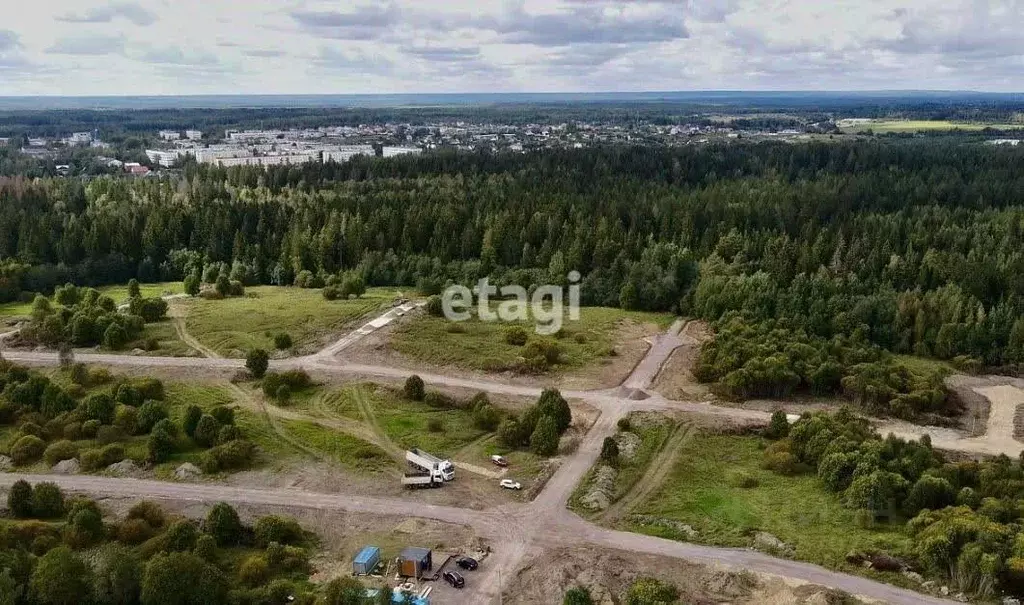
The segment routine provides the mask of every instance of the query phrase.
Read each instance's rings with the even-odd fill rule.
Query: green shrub
[[[274,342],[275,348],[280,350],[289,349],[293,346],[293,342],[291,337],[287,332],[283,332],[275,334],[274,338]]]
[[[56,484],[49,482],[43,482],[38,484],[33,488],[32,499],[32,510],[35,517],[43,519],[61,518],[65,511],[64,496],[62,491]]]
[[[242,584],[250,587],[259,585],[263,583],[268,579],[270,572],[270,567],[265,557],[261,555],[251,555],[242,562],[239,568],[239,579]]]
[[[115,410],[113,425],[118,427],[126,434],[133,434],[137,431],[139,412],[137,408],[127,405],[119,405]]]
[[[78,449],[72,441],[62,440],[53,443],[46,448],[43,457],[47,465],[52,466],[64,460],[72,459],[78,457]]]
[[[134,546],[144,543],[155,535],[156,530],[147,523],[144,519],[136,518],[130,518],[123,521],[117,528],[116,532],[117,540],[122,543],[127,545]]]
[[[425,386],[423,381],[419,376],[414,374],[408,377],[404,384],[403,391],[405,397],[410,400],[417,401],[422,401],[425,396]]]
[[[194,548],[200,532],[192,522],[185,520],[178,520],[171,523],[164,534],[165,541],[165,549],[170,552],[186,552],[190,551]]]
[[[228,602],[228,581],[218,569],[191,553],[158,554],[147,563],[143,577],[141,595],[141,605],[199,604],[210,605]],[[169,595],[173,595],[173,601],[167,601]]]
[[[734,487],[746,489],[754,488],[758,487],[760,483],[756,476],[744,471],[729,472],[728,479],[728,484]]]
[[[206,517],[203,528],[206,533],[213,537],[219,546],[231,546],[236,544],[241,540],[243,528],[239,517],[234,508],[222,501],[211,508]]]
[[[196,443],[204,447],[211,447],[215,445],[220,428],[220,425],[214,417],[208,414],[204,414],[200,419],[195,431],[194,438]]]
[[[255,453],[255,447],[246,440],[239,439],[213,447],[203,453],[200,462],[201,469],[207,473],[214,473],[245,468],[250,464]]]
[[[40,605],[74,605],[91,602],[93,593],[93,573],[91,567],[67,547],[59,547],[51,550],[41,557],[33,571],[29,587],[32,601]]]
[[[165,516],[161,507],[157,504],[151,501],[143,500],[132,506],[127,515],[127,519],[139,519],[143,520],[149,525],[154,528],[159,528],[163,527],[165,520]]]
[[[83,421],[81,429],[82,431],[82,436],[90,439],[96,437],[99,428],[102,424],[97,420],[88,420],[84,422]]]
[[[106,445],[125,440],[125,433],[119,427],[110,425],[111,426],[104,425],[98,429],[96,437],[97,442],[102,445]]]
[[[137,423],[135,429],[135,434],[145,434],[150,433],[155,425],[160,421],[168,418],[168,413],[164,405],[156,401],[149,400],[145,402],[138,410],[138,414]]]
[[[188,405],[183,421],[183,429],[186,435],[191,438],[195,436],[195,431],[203,414],[202,409],[195,405]]]
[[[217,547],[216,540],[211,536],[205,533],[197,539],[196,546],[193,552],[195,555],[207,562],[213,562],[216,560],[217,552]]]
[[[32,487],[26,480],[18,480],[13,484],[8,493],[7,500],[7,508],[14,517],[23,518],[31,517],[33,509],[32,501],[33,493]]]
[[[247,354],[245,364],[247,369],[251,372],[254,377],[258,379],[263,377],[266,373],[269,363],[269,355],[265,350],[258,348],[254,348]]]
[[[43,454],[46,447],[45,442],[37,436],[31,435],[26,435],[19,438],[11,447],[10,452],[10,456],[14,464],[20,466],[31,463],[39,459]]]
[[[233,425],[235,421],[235,414],[234,409],[224,406],[217,406],[211,409],[210,413],[217,421],[220,425]]]
[[[507,344],[515,346],[522,346],[526,344],[528,340],[528,334],[525,328],[518,326],[513,326],[508,328],[504,332],[504,339]]]
[[[258,519],[254,527],[254,536],[257,544],[265,549],[271,542],[277,542],[281,544],[295,544],[303,540],[303,533],[301,528],[295,520],[274,515],[269,515]]]
[[[444,431],[444,424],[440,418],[433,417],[428,419],[427,424],[427,431],[434,433],[439,433]]]

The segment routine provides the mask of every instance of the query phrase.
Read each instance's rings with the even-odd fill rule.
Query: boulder
[[[641,443],[640,437],[634,433],[630,432],[620,432],[615,437],[619,450],[620,457],[626,460],[632,459],[635,455]]]
[[[788,557],[794,555],[793,547],[787,544],[775,536],[767,532],[760,531],[755,533],[753,543],[755,549],[779,556],[784,556]]]
[[[202,471],[197,467],[190,463],[184,463],[175,470],[174,477],[180,480],[189,480],[202,475]]]
[[[125,459],[121,461],[110,465],[105,469],[109,472],[118,476],[133,477],[139,474],[141,469],[130,459]]]
[[[915,572],[908,570],[904,570],[902,573],[903,576],[912,581],[918,584],[924,584],[924,578],[919,574]]]
[[[67,459],[59,462],[53,466],[51,470],[55,473],[60,474],[77,474],[80,470],[80,465],[77,459]]]
[[[0,472],[10,470],[13,466],[13,462],[11,458],[5,455],[0,455]]]

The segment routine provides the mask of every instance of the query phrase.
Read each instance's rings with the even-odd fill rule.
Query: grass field
[[[1024,129],[1024,124],[1009,124],[966,122],[955,122],[947,120],[872,120],[868,122],[858,123],[841,127],[844,132],[853,133],[863,132],[869,130],[875,133],[907,133],[937,131],[948,131],[956,129],[967,131],[978,131],[988,128],[1003,130]]]
[[[521,346],[508,344],[504,337],[505,331],[515,324],[526,329],[530,339],[541,338],[533,330],[533,324],[528,322],[484,322],[475,318],[462,322],[453,322],[443,318],[425,315],[413,321],[404,322],[395,329],[391,344],[395,350],[414,359],[429,363],[483,371],[504,371],[513,367],[522,350]],[[557,339],[562,351],[562,359],[555,370],[570,371],[595,363],[611,355],[614,347],[616,330],[625,323],[650,324],[660,329],[667,327],[673,319],[671,315],[628,311],[613,308],[588,307],[581,309],[579,321],[565,321]]]
[[[334,431],[317,424],[305,421],[282,421],[281,426],[292,436],[300,441],[305,445],[322,453],[332,461],[349,470],[360,472],[384,472],[395,467],[394,461],[380,448],[345,434]]]
[[[674,466],[665,483],[647,502],[640,505],[634,512],[688,524],[698,532],[698,541],[718,545],[743,547],[751,544],[750,534],[755,530],[767,531],[794,547],[796,558],[833,568],[846,569],[845,555],[851,551],[878,548],[894,554],[907,551],[910,541],[899,525],[884,525],[870,529],[859,528],[854,521],[854,511],[842,506],[838,497],[823,490],[814,475],[784,477],[760,468],[762,455],[759,438],[735,436],[696,436],[683,444]],[[678,539],[684,538],[666,527],[631,523],[629,529],[643,533]],[[740,473],[756,478],[758,486],[744,489],[733,479]]]
[[[301,395],[294,400],[294,405],[302,407],[312,413],[328,417],[338,416],[355,420],[376,428],[390,441],[403,449],[418,447],[440,456],[453,456],[465,446],[484,436],[486,432],[474,426],[471,412],[459,409],[437,409],[420,402],[408,401],[390,389],[371,383],[363,383],[325,391],[318,389],[311,393]],[[430,431],[431,422],[440,422],[441,430]]]
[[[291,336],[296,349],[302,350],[315,344],[359,317],[376,310],[396,297],[396,290],[371,288],[361,299],[326,301],[319,290],[269,286],[248,287],[245,296],[216,300],[190,299],[176,303],[185,305],[187,331],[202,343],[222,355],[238,357],[244,356],[244,352],[257,347],[274,350],[273,335],[285,331]]]

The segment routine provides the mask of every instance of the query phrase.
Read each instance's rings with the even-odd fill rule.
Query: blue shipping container
[[[380,551],[379,547],[371,546],[366,546],[358,553],[353,562],[353,573],[359,575],[364,575],[372,573],[376,568],[380,559]]]

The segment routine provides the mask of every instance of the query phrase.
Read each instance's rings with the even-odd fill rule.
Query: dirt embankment
[[[692,370],[703,344],[713,336],[709,326],[705,322],[697,320],[689,320],[678,335],[684,343],[674,350],[657,375],[652,386],[654,390],[669,399],[688,401],[706,401],[714,398],[707,386],[702,384],[694,377]]]
[[[842,601],[844,595],[837,591],[816,586],[788,583],[778,578],[747,572],[731,572],[669,558],[610,550],[575,548],[552,549],[526,562],[505,588],[502,602],[509,605],[560,605],[566,591],[579,585],[589,589],[595,603],[606,605],[621,602],[632,583],[639,577],[652,577],[675,585],[679,591],[679,602],[694,605],[709,605],[723,603],[760,605],[783,604],[858,603],[853,599]]]

